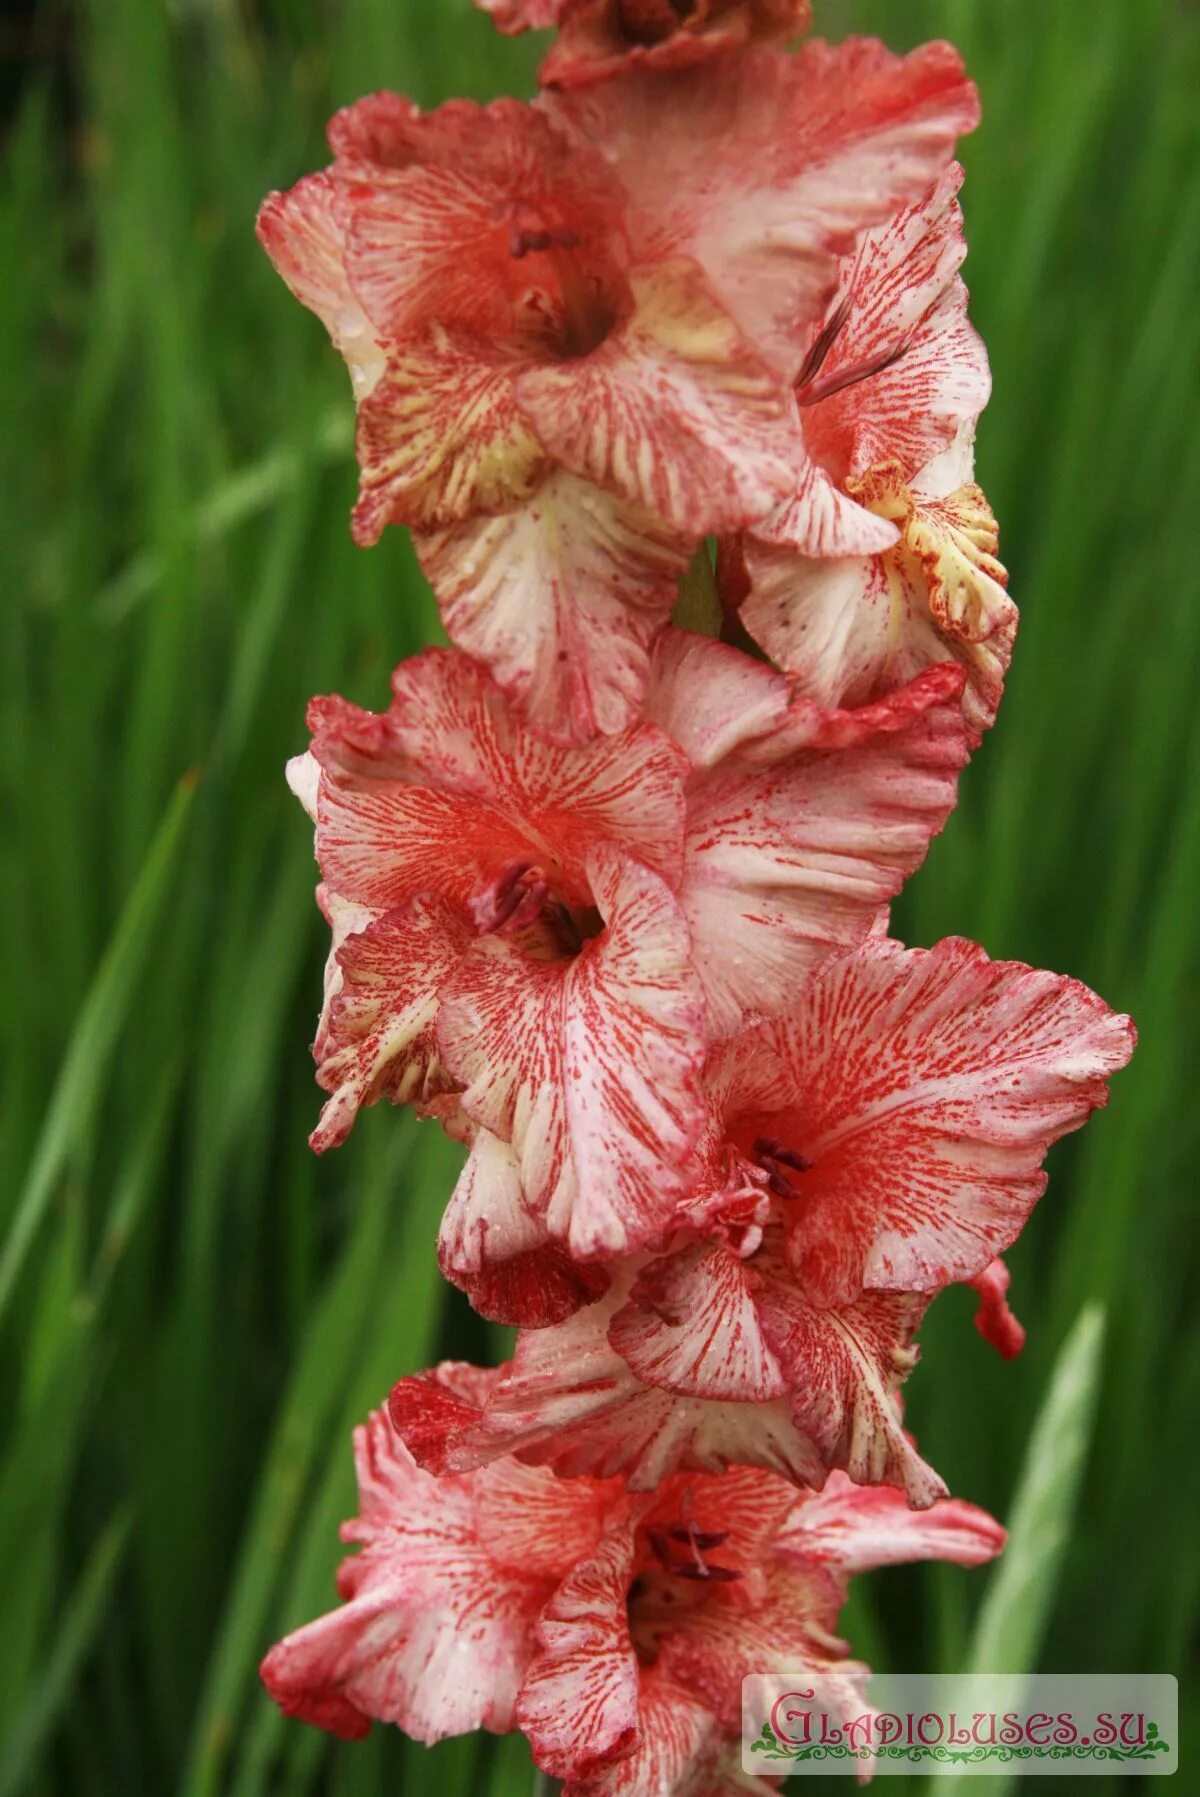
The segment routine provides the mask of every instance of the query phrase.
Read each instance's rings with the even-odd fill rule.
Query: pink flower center
[[[703,9],[691,0],[615,0],[615,11],[618,28],[624,36],[636,43],[651,44],[661,42],[673,35],[682,25],[694,22]],[[717,7],[723,11],[729,0],[717,0]]]
[[[869,379],[893,365],[906,354],[910,346],[907,337],[890,350],[857,363],[823,374],[824,365],[851,312],[849,296],[843,298],[826,321],[809,351],[795,384],[796,402],[802,407],[811,407],[839,392]]]
[[[811,1160],[774,1138],[760,1135],[755,1140],[753,1146],[753,1158],[766,1174],[768,1187],[775,1196],[785,1200],[795,1199],[798,1195],[793,1175],[809,1172],[814,1164]]]
[[[683,1513],[667,1523],[647,1525],[644,1538],[655,1563],[644,1567],[632,1581],[627,1596],[630,1635],[640,1662],[651,1665],[658,1655],[663,1635],[679,1625],[689,1612],[709,1601],[716,1588],[742,1580],[743,1574],[708,1557],[729,1540],[728,1531],[702,1529],[687,1516],[688,1497],[685,1492]]]
[[[599,913],[593,909],[571,909],[554,894],[548,873],[540,864],[530,860],[516,860],[467,904],[479,935],[502,932],[511,934],[541,924],[562,954],[567,957],[578,954],[584,943],[599,933],[603,926]]]
[[[615,324],[619,307],[605,280],[589,272],[584,266],[579,235],[571,226],[548,219],[537,206],[520,201],[497,209],[497,222],[506,228],[508,256],[528,275],[528,285],[518,297],[518,335],[531,339],[534,347],[567,360],[589,355],[606,339]]]

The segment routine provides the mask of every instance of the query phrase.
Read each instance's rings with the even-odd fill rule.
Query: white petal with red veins
[[[967,740],[957,699],[947,700],[936,681],[930,683],[916,716],[900,694],[893,716],[880,709],[875,736],[839,751],[808,750],[759,768],[736,758],[693,778],[689,800],[687,851],[680,901],[688,920],[714,1035],[730,1034],[747,1011],[777,1013],[794,1003],[801,980],[827,955],[868,935],[879,913],[921,861],[955,805],[958,774],[967,757]],[[765,762],[770,743],[764,739],[753,750]],[[786,741],[790,719],[779,726]]]
[[[686,1397],[763,1402],[782,1396],[788,1388],[778,1363],[763,1339],[755,1303],[756,1281],[752,1268],[722,1245],[702,1245],[674,1254],[641,1269],[626,1305],[613,1319],[608,1340],[642,1382]]]
[[[446,1064],[463,1086],[462,1107],[477,1123],[515,1145],[527,1200],[577,1255],[622,1252],[660,1236],[688,1182],[687,1157],[703,1123],[696,1076],[704,1047],[701,1003],[686,929],[670,891],[656,875],[603,844],[590,856],[591,884],[607,928],[569,961],[536,960],[509,936],[493,935],[477,943],[445,990],[438,1034]]]
[[[634,1565],[633,1523],[611,1529],[592,1556],[577,1563],[551,1598],[537,1624],[534,1651],[522,1685],[517,1715],[540,1769],[553,1776],[574,1778],[627,1753],[638,1738],[639,1667],[630,1635],[626,1600]]]
[[[453,1087],[441,1063],[434,1030],[441,987],[475,937],[472,925],[459,906],[428,893],[346,935],[332,955],[342,976],[329,998],[314,1048],[318,1082],[331,1096],[309,1141],[317,1153],[338,1145],[347,1137],[360,1108],[386,1099],[395,1104],[427,1102]]]
[[[1106,1078],[1127,1062],[1133,1046],[1133,1027],[1078,982],[1015,963],[993,962],[974,944],[950,938],[928,952],[877,940],[823,968],[803,991],[789,1018],[769,1029],[777,1056],[790,1068],[797,1098],[788,1118],[789,1141],[815,1164],[803,1177],[804,1202],[792,1214],[789,1255],[811,1298],[821,1304],[847,1303],[860,1289],[926,1291],[977,1275],[1013,1241],[1045,1185],[1042,1163],[1049,1146],[1107,1100]]]
[[[971,1567],[992,1560],[1003,1548],[1006,1532],[988,1513],[962,1500],[946,1499],[921,1512],[910,1507],[902,1493],[888,1486],[870,1487],[855,1485],[845,1474],[833,1472],[822,1491],[803,1494],[795,1503],[788,1523],[777,1540],[776,1551],[796,1558],[806,1564],[821,1563],[848,1577],[887,1565],[932,1559]]]
[[[531,1651],[533,1622],[554,1581],[496,1565],[480,1542],[474,1518],[476,1498],[472,1479],[437,1480],[417,1469],[383,1415],[376,1415],[355,1437],[363,1499],[362,1517],[344,1530],[344,1538],[363,1544],[359,1556],[344,1562],[339,1582],[347,1602],[338,1610],[283,1639],[264,1661],[263,1677],[273,1697],[287,1711],[344,1733],[356,1733],[354,1714],[395,1723],[415,1738],[429,1743],[483,1726],[503,1732],[513,1727],[515,1698]]]
[[[692,545],[672,528],[561,469],[546,480],[523,507],[440,531],[419,533],[415,547],[437,595],[448,634],[460,647],[488,665],[503,688],[520,703],[536,729],[558,742],[584,741],[597,733],[613,734],[636,722],[647,675],[649,647],[667,619]]]
[[[764,1281],[759,1303],[763,1332],[789,1380],[795,1423],[813,1439],[828,1466],[845,1469],[856,1483],[898,1485],[914,1507],[925,1508],[947,1492],[944,1483],[917,1453],[901,1425],[898,1390],[919,1356],[911,1342],[929,1300],[913,1294],[867,1294],[852,1306],[824,1311],[808,1303],[785,1274]]]

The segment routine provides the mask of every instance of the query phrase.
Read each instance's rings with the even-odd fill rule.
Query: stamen
[[[850,302],[848,294],[841,301],[824,325],[810,349],[795,383],[797,392],[808,385],[818,374],[834,343],[849,318]]]
[[[839,392],[876,376],[892,366],[906,355],[910,346],[910,340],[906,338],[897,346],[877,358],[853,365],[820,379],[811,380],[803,389],[797,388],[796,394],[798,405],[807,408]]]
[[[536,921],[545,907],[550,894],[550,887],[543,870],[531,861],[517,861],[509,866],[484,892],[469,901],[469,908],[478,933],[483,934],[506,928],[513,930],[526,927]]]
[[[692,1522],[684,1526],[667,1529],[657,1525],[647,1529],[647,1537],[652,1551],[665,1571],[673,1576],[691,1581],[732,1582],[741,1579],[743,1573],[707,1560],[705,1554],[728,1540],[728,1532],[702,1532]],[[684,1544],[689,1550],[689,1557],[682,1557],[673,1551],[672,1542]]]
[[[797,1191],[788,1173],[804,1173],[811,1170],[814,1162],[774,1138],[759,1136],[753,1146],[754,1156],[768,1177],[768,1186],[775,1196],[785,1200],[795,1199]]]

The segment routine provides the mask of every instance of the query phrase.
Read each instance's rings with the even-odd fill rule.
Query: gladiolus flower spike
[[[262,1679],[283,1711],[351,1739],[381,1720],[427,1743],[477,1728],[524,1731],[537,1765],[572,1797],[717,1797],[775,1785],[738,1769],[740,1680],[772,1666],[818,1671],[861,1699],[869,1673],[835,1633],[851,1577],[905,1559],[981,1565],[1002,1548],[1001,1526],[948,1491],[902,1424],[901,1397],[926,1309],[949,1284],[973,1287],[980,1335],[1008,1359],[1024,1345],[1004,1259],[1044,1189],[1047,1149],[1097,1108],[1134,1045],[1133,1026],[1077,981],[990,957],[965,939],[910,949],[889,935],[889,905],[954,811],[960,772],[996,718],[1018,628],[992,510],[974,478],[973,444],[991,375],[967,311],[957,140],[977,122],[976,93],[947,43],[896,56],[875,40],[807,41],[809,0],[478,0],[501,31],[553,30],[536,100],[419,107],[390,93],[363,98],[331,122],[332,165],[263,203],[258,235],[288,286],[324,323],[352,378],[361,484],[351,529],[365,547],[392,523],[409,527],[452,643],[400,664],[384,711],[317,697],[288,780],[310,816],[331,943],[314,1053],[325,1102],[310,1139],[319,1153],[341,1145],[365,1105],[407,1105],[463,1143],[465,1165],[442,1218],[437,1260],[482,1315],[518,1330],[510,1364],[406,1373],[354,1438],[360,1500],[334,1610],[269,1650]],[[683,573],[710,590],[719,639],[672,622]]]

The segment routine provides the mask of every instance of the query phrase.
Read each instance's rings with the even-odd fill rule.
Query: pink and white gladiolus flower
[[[360,1514],[342,1532],[360,1551],[343,1562],[338,1578],[341,1606],[273,1647],[261,1669],[267,1688],[285,1712],[353,1740],[378,1719],[429,1743],[476,1728],[525,1732],[539,1768],[565,1782],[565,1797],[643,1797],[646,1792],[713,1792],[746,1787],[734,1782],[742,1676],[775,1663],[822,1673],[860,1695],[869,1674],[835,1633],[851,1577],[875,1567],[925,1559],[978,1567],[1001,1550],[1004,1532],[983,1510],[953,1499],[914,1513],[894,1491],[866,1491],[835,1474],[820,1493],[803,1493],[772,1473],[741,1467],[721,1477],[674,1477],[643,1494],[618,1479],[561,1479],[508,1458],[462,1476],[437,1479],[419,1468],[381,1411],[355,1434]],[[448,1395],[479,1400],[493,1376],[456,1366],[441,1374]]]
[[[1004,961],[957,937],[920,950],[891,939],[889,907],[953,812],[961,771],[997,715],[1017,631],[993,514],[974,478],[974,441],[991,374],[967,312],[956,143],[977,122],[977,95],[949,44],[894,55],[873,39],[783,47],[809,25],[809,0],[479,0],[501,31],[554,29],[536,101],[450,102],[429,113],[391,93],[361,99],[331,123],[332,165],[263,203],[258,233],[278,270],[346,358],[357,406],[358,542],[406,524],[453,644],[400,663],[386,712],[319,697],[288,779],[311,817],[331,944],[314,1053],[325,1098],[312,1147],[342,1144],[363,1106],[408,1104],[462,1142],[466,1161],[439,1228],[438,1263],[482,1317],[518,1329],[512,1363],[489,1372],[452,1362],[399,1382],[355,1440],[360,1498],[336,1609],[271,1648],[262,1677],[283,1711],[353,1739],[380,1719],[428,1743],[478,1728],[524,1731],[538,1767],[571,1797],[722,1797],[776,1787],[738,1770],[739,1684],[747,1671],[812,1667],[861,1693],[868,1675],[835,1633],[851,1576],[906,1559],[982,1564],[1002,1547],[1000,1526],[948,1492],[906,1431],[900,1402],[927,1307],[950,1284],[973,1288],[978,1332],[1007,1359],[1022,1349],[1005,1260],[1044,1189],[1046,1152],[1101,1104],[1133,1048],[1133,1026],[1077,981]]]

